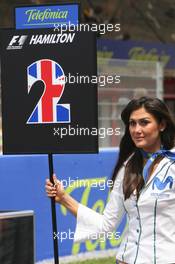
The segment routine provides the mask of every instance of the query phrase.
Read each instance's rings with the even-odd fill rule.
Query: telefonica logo
[[[57,9],[57,11],[53,11],[49,8],[44,9],[46,10],[41,11],[37,9],[30,9],[25,12],[25,13],[27,16],[28,17],[27,20],[28,23],[37,22],[35,21],[40,22],[40,21],[43,22],[45,20],[63,19],[67,19],[69,14],[70,13],[66,10],[67,11],[60,11],[60,9]]]
[[[152,188],[154,190],[156,186],[158,190],[164,190],[167,186],[168,185],[169,185],[169,189],[172,189],[173,185],[173,177],[169,176],[165,179],[163,180],[161,180],[157,177],[154,178]]]
[[[66,25],[70,22],[72,24],[77,25],[79,20],[79,5],[77,4],[62,4],[58,5],[52,4],[53,5],[48,5],[21,7],[16,7],[15,10],[15,21],[16,29],[37,28],[53,28],[54,24],[61,25]]]

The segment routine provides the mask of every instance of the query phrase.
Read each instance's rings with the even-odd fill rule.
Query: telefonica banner
[[[175,67],[175,53],[174,44],[167,44],[152,42],[136,41],[128,40],[130,41],[112,40],[100,39],[97,44],[98,50],[98,56],[100,57],[111,58],[123,59],[132,60],[162,62],[166,70],[167,69],[174,69]]]
[[[17,7],[15,9],[15,17],[16,29],[20,29],[39,28],[52,28],[60,24],[66,24],[64,25],[70,24],[77,25],[79,22],[79,5],[77,4],[66,4],[62,5],[51,5],[39,6]]]

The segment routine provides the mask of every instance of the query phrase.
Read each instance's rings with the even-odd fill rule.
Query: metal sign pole
[[[57,227],[56,210],[55,199],[53,198],[51,198],[51,205],[52,221],[53,238],[54,252],[54,258],[55,264],[59,264],[59,255],[58,244],[57,231]],[[49,166],[50,181],[54,184],[53,177],[53,156],[52,154],[48,154]]]

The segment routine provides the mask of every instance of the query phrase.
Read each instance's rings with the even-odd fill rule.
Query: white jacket
[[[142,190],[137,203],[135,194],[132,194],[129,199],[124,200],[123,189],[124,166],[120,169],[108,202],[102,215],[83,205],[79,204],[77,219],[77,224],[74,238],[74,242],[78,242],[93,238],[94,238],[94,234],[102,234],[114,231],[119,223],[124,212],[127,212],[128,225],[128,229],[117,253],[116,258],[129,264],[171,264],[175,263],[175,162],[172,161],[165,157],[160,162],[148,181],[146,185]]]

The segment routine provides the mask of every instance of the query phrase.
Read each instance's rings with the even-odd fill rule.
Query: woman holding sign
[[[128,229],[117,253],[117,263],[122,264],[148,264],[152,263],[157,264],[171,264],[175,263],[175,252],[174,248],[175,242],[175,151],[174,147],[175,141],[175,125],[167,107],[161,100],[155,98],[141,97],[143,98],[131,100],[120,115],[125,125],[125,133],[121,141],[119,159],[114,170],[113,177],[114,184],[110,196],[109,200],[102,215],[79,203],[65,192],[60,182],[54,175],[55,186],[48,179],[46,182],[46,192],[49,197],[55,197],[55,201],[63,205],[77,217],[77,223],[74,240],[77,242],[89,239],[95,234],[99,235],[114,231],[120,223],[122,215],[126,212],[128,223]]]

